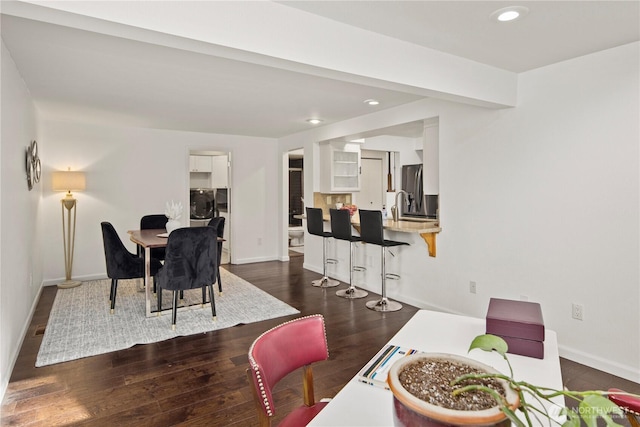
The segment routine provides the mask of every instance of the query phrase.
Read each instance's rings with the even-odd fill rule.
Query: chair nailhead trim
[[[620,408],[629,413],[635,416],[640,416],[640,412],[639,414],[638,412],[633,410],[628,407],[624,407],[620,406]]]

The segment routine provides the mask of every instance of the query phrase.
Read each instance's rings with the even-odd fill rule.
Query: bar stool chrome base
[[[388,248],[408,245],[408,243],[400,241],[388,240],[384,239],[382,215],[381,211],[365,210],[360,210],[361,238],[363,242],[381,246],[381,284],[382,286],[381,299],[367,302],[366,307],[372,310],[380,312],[390,312],[397,311],[402,309],[402,304],[388,299],[386,292],[386,279],[397,280],[401,277],[397,274],[386,272],[386,254]]]
[[[379,300],[369,301],[366,303],[366,307],[375,311],[382,312],[391,312],[398,311],[402,309],[402,305],[398,302],[390,300],[384,297]]]
[[[322,217],[321,210],[316,208],[307,208],[307,214],[308,226],[310,226],[312,221],[315,221],[315,226],[320,229],[315,232],[309,229],[310,234],[314,234],[322,237],[323,241],[322,243],[323,255],[323,276],[321,279],[313,280],[311,285],[315,287],[326,288],[339,286],[340,282],[336,280],[329,278],[327,274],[327,264],[337,264],[339,260],[332,258],[328,258],[326,249],[328,238],[332,237],[330,233],[326,233],[322,231]]]
[[[349,262],[350,266],[350,270],[349,287],[346,289],[337,291],[336,295],[343,298],[352,299],[357,299],[366,297],[369,293],[366,291],[357,289],[353,284],[354,283],[353,276],[354,271],[362,272],[366,270],[366,268],[359,266],[354,266],[353,262],[355,255],[355,240],[349,240],[350,250],[350,257]]]
[[[354,299],[363,298],[367,296],[368,292],[363,290],[357,289],[352,286],[346,289],[337,291],[336,294],[337,296],[349,299]]]
[[[324,288],[334,287],[339,286],[340,282],[336,280],[330,278],[326,276],[325,276],[320,279],[312,281],[312,286]]]

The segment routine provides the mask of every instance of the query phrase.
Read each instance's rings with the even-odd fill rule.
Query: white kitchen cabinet
[[[190,172],[201,172],[212,173],[212,160],[211,156],[197,155],[190,155]]]
[[[228,188],[228,159],[227,155],[221,155],[217,156],[212,156],[212,167],[211,184],[212,188]]]
[[[360,190],[360,176],[361,148],[359,143],[320,143],[320,192],[325,193],[333,193],[352,192]]]

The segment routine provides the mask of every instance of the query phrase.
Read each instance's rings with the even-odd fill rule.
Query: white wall
[[[510,110],[481,113],[463,108],[445,111],[440,115],[441,215],[444,231],[438,240],[438,255],[443,257],[444,264],[436,269],[425,268],[419,276],[435,284],[447,283],[449,291],[428,285],[417,297],[443,307],[480,316],[484,316],[488,298],[494,296],[518,299],[522,294],[542,304],[547,326],[558,332],[561,354],[571,359],[615,373],[636,381],[640,381],[640,319],[637,308],[639,300],[639,187],[638,144],[639,90],[638,43],[521,74],[519,87],[520,105]],[[571,302],[582,303],[585,308],[584,322],[571,319]],[[467,291],[470,279],[478,282],[478,295],[472,295]],[[622,312],[630,328],[616,328]],[[613,351],[624,342],[625,352]]]
[[[282,139],[280,148],[305,144],[306,155],[312,142],[362,131],[425,118],[439,117],[440,203],[442,231],[437,237],[437,258],[428,257],[426,246],[419,236],[389,232],[389,238],[408,241],[412,246],[400,249],[399,256],[389,258],[388,271],[401,271],[402,280],[388,282],[388,296],[416,305],[484,318],[490,297],[518,299],[523,295],[542,305],[546,327],[558,332],[561,356],[640,382],[640,326],[639,225],[640,221],[639,132],[639,42],[527,72],[519,76],[519,107],[502,110],[490,110],[433,100],[426,100]],[[379,293],[378,249],[367,246],[359,252],[371,266],[356,284]],[[320,272],[322,255],[319,239],[306,239],[305,266]],[[334,243],[328,252],[341,260],[329,273],[347,281],[348,250]],[[571,302],[584,304],[584,321],[571,320]],[[318,164],[305,161],[305,173],[312,175]],[[477,294],[469,294],[469,281],[477,281]]]
[[[276,259],[278,235],[270,224],[276,223],[276,212],[270,198],[277,183],[276,156],[276,143],[272,139],[133,128],[122,128],[99,126],[88,124],[47,121],[42,124],[42,139],[48,144],[44,161],[44,189],[43,210],[45,221],[44,241],[49,243],[44,258],[44,279],[47,284],[54,284],[64,276],[64,270],[59,201],[63,194],[50,191],[50,172],[68,167],[86,172],[87,190],[74,194],[78,201],[76,241],[73,272],[74,278],[81,280],[105,276],[106,272],[100,224],[101,220],[111,222],[131,252],[135,249],[127,234],[127,230],[139,228],[140,216],[152,213],[164,213],[166,201],[182,201],[185,211],[182,220],[184,225],[188,225],[189,150],[212,150],[232,153],[230,227],[233,264]]]
[[[0,397],[4,395],[23,337],[30,322],[30,315],[37,299],[42,281],[38,212],[38,205],[41,197],[42,183],[36,184],[32,190],[28,191],[25,164],[25,150],[32,140],[38,140],[40,150],[45,145],[37,138],[35,121],[35,109],[28,91],[4,43],[2,43],[1,50],[1,109],[0,182],[0,382]]]

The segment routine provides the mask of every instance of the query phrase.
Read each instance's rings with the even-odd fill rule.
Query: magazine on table
[[[375,357],[368,362],[358,375],[358,380],[363,383],[383,388],[388,389],[387,380],[388,372],[393,364],[399,359],[419,352],[418,350],[389,344],[387,344]]]

